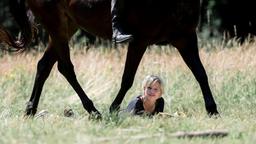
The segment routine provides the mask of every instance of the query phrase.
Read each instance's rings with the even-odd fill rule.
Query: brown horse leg
[[[50,42],[49,45],[46,51],[43,56],[40,60],[37,65],[37,71],[36,75],[33,89],[32,94],[26,108],[26,115],[29,115],[34,116],[37,110],[38,103],[39,101],[43,86],[45,82],[48,77],[53,66],[57,59],[54,54],[52,45]]]
[[[82,102],[83,106],[87,111],[89,113],[96,119],[101,118],[101,115],[97,109],[95,108],[93,103],[88,97],[83,90],[78,82],[75,74],[73,65],[70,59],[70,55],[68,43],[63,43],[65,44],[60,44],[59,47],[62,48],[58,50],[58,69],[60,73],[64,76],[71,85],[76,92],[80,98]]]
[[[196,79],[198,81],[202,91],[204,100],[205,102],[205,106],[209,116],[216,115],[218,114],[217,108],[209,86],[207,75],[203,66],[200,59],[198,49],[197,37],[196,32],[189,34],[175,42],[173,44],[179,51],[183,59],[192,72]]]
[[[133,83],[136,72],[139,64],[146,49],[146,45],[141,43],[137,43],[134,41],[129,44],[128,49],[127,55],[124,72],[122,78],[121,87],[115,99],[111,105],[110,107],[110,111],[111,113],[119,110],[120,109],[120,105],[122,102],[124,97],[127,92],[131,87]]]

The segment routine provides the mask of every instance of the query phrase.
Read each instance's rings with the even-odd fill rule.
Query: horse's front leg
[[[81,86],[78,82],[74,69],[74,67],[71,61],[70,57],[70,53],[68,43],[64,41],[65,42],[62,42],[58,43],[58,50],[57,48],[58,56],[58,66],[57,66],[59,71],[66,79],[78,95],[81,101],[83,106],[88,113],[90,114],[90,118],[101,119],[101,115],[100,113],[95,107],[92,101],[91,101],[83,90]]]
[[[211,91],[209,85],[207,75],[203,66],[200,59],[198,50],[197,37],[196,32],[192,32],[187,34],[173,42],[173,44],[179,51],[183,59],[192,72],[198,82],[200,86],[202,91],[205,104],[205,107],[207,111],[208,115],[210,115],[210,116],[218,114],[217,107]]]
[[[46,51],[43,56],[38,63],[37,67],[37,71],[33,88],[32,94],[26,108],[25,113],[28,116],[34,116],[37,110],[38,105],[40,97],[43,87],[44,84],[49,75],[52,68],[57,59],[56,60],[56,56],[54,53],[52,44],[50,43]]]
[[[133,41],[134,42],[129,43],[128,49],[125,66],[124,71],[122,78],[121,87],[116,97],[112,103],[110,107],[110,111],[111,113],[119,110],[124,97],[127,92],[131,87],[133,83],[136,72],[139,64],[145,51],[147,46],[144,44]]]

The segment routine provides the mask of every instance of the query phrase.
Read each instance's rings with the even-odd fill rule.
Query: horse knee
[[[71,69],[72,73],[74,68],[72,64],[73,63],[68,64],[63,62],[58,62],[58,66],[57,67],[59,72],[65,76],[68,75],[68,72],[69,74]]]
[[[127,89],[130,89],[132,87],[133,81],[134,80],[128,79],[124,80],[122,80],[121,87],[121,88],[125,89],[123,88]]]
[[[39,61],[37,65],[37,73],[36,77],[39,78],[47,78],[49,75],[51,69],[51,65],[50,67],[49,64],[43,59],[39,60]]]

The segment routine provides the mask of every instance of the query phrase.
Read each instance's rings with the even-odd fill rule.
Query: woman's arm
[[[140,96],[137,97],[130,101],[127,107],[127,112],[137,115],[138,115],[142,114],[144,110],[142,100],[141,101]]]
[[[155,109],[154,114],[156,114],[160,112],[163,112],[164,108],[164,100],[161,96],[161,98],[157,99]]]

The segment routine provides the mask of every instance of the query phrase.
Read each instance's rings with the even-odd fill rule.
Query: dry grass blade
[[[173,137],[183,138],[187,138],[202,137],[224,137],[228,135],[228,131],[226,130],[208,130],[206,131],[202,131],[186,132],[177,132],[172,134]]]

